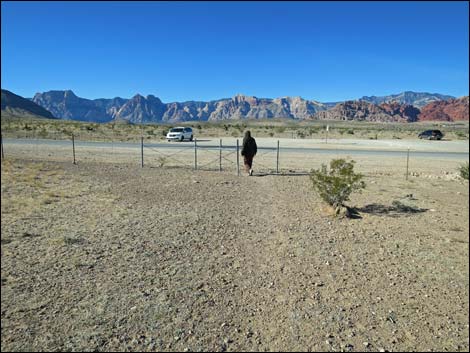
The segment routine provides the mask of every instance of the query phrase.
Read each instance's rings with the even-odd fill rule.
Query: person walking
[[[245,134],[242,147],[241,154],[244,158],[244,162],[245,170],[248,174],[249,176],[253,176],[253,171],[252,167],[253,159],[257,152],[257,145],[255,139],[251,136],[251,132],[246,130]]]

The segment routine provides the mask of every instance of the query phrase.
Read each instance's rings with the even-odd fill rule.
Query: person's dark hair
[[[251,137],[251,133],[248,129],[245,133],[243,140],[243,142],[244,142],[250,139]]]

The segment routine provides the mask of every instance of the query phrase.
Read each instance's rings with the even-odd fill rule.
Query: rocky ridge
[[[414,122],[420,120],[437,120],[445,121],[468,120],[468,96],[457,99],[441,100],[451,96],[408,91],[394,95],[379,97],[373,96],[339,103],[333,106],[333,103],[324,103],[299,97],[261,98],[239,94],[233,97],[205,102],[201,101],[193,101],[165,103],[153,95],[143,96],[138,94],[129,99],[117,97],[112,99],[98,99],[90,100],[76,96],[71,90],[65,91],[52,91],[36,94],[30,101],[44,108],[60,119],[96,122],[109,122],[152,123],[167,122],[174,123],[188,121],[209,121],[283,118],[301,120],[309,119],[328,120],[357,120],[387,122]],[[422,107],[422,113],[417,106],[430,102]]]
[[[14,116],[36,116],[42,118],[46,118],[53,119],[54,117],[52,113],[41,106],[29,100],[15,94],[7,90],[1,89],[1,111],[6,112]]]
[[[388,103],[384,103],[380,105],[376,105],[368,102],[358,100],[360,101],[347,101],[343,103],[339,103],[335,107],[328,110],[316,113],[313,118],[316,120],[350,120],[361,121],[384,122],[413,122],[418,120],[419,109],[412,106],[395,102],[390,104]]]
[[[455,99],[451,99],[447,101],[439,101],[433,102],[423,107],[419,116],[419,120],[424,121],[460,121],[469,120],[469,96],[466,96]]]

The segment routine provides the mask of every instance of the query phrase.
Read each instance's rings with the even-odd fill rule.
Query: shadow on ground
[[[357,212],[370,214],[377,215],[383,215],[391,217],[398,217],[400,216],[421,213],[428,211],[428,209],[422,208],[406,205],[398,201],[393,201],[391,206],[379,204],[370,204],[365,206],[361,208],[355,208],[356,213]]]
[[[259,173],[255,173],[252,175],[257,177],[272,176],[306,176],[310,175],[310,173],[304,172],[284,172],[280,173],[272,172],[257,172]]]

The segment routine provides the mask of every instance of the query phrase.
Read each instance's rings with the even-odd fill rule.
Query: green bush
[[[310,178],[313,184],[314,189],[322,199],[337,210],[343,206],[345,201],[348,201],[350,194],[354,191],[359,191],[365,187],[364,181],[362,181],[363,175],[354,173],[354,168],[355,160],[347,161],[344,159],[335,159],[330,162],[330,168],[329,172],[326,165],[323,163],[321,168],[317,170],[312,170],[310,174]]]
[[[318,133],[319,129],[317,128],[309,128],[309,135],[311,136],[317,133]]]
[[[465,179],[468,180],[469,180],[469,163],[467,162],[459,167],[460,176]]]

